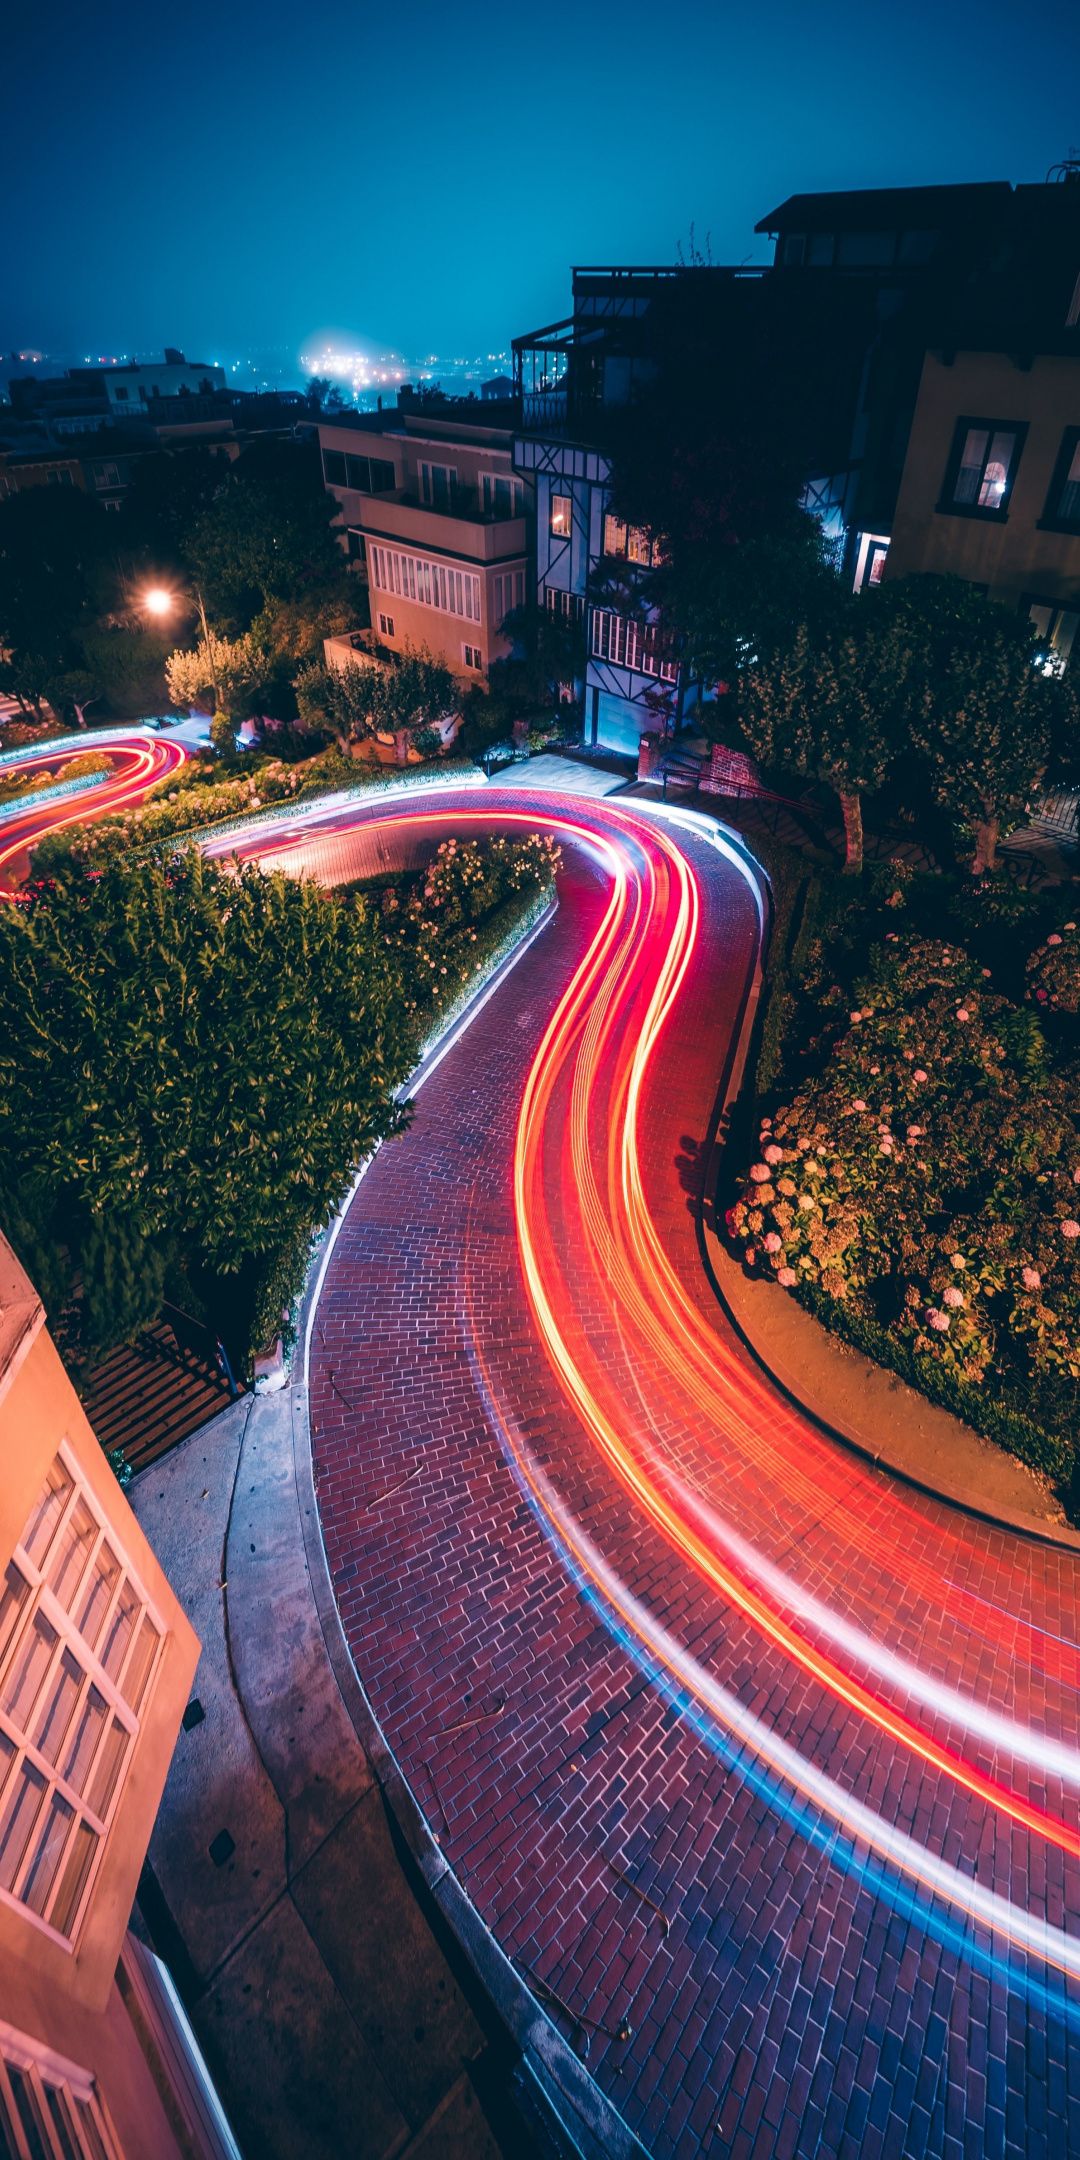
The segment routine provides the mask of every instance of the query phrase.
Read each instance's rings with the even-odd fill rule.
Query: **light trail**
[[[1080,1848],[1075,1825],[952,1744],[958,1731],[980,1752],[1076,1790],[1080,1783],[1073,1694],[1063,1730],[1044,1733],[1012,1716],[993,1695],[1010,1689],[1011,1671],[990,1671],[987,1700],[948,1682],[934,1666],[882,1639],[916,1591],[934,1615],[935,1634],[973,1648],[960,1669],[986,1670],[982,1650],[1023,1638],[1035,1668],[1050,1646],[1072,1667],[1076,1646],[952,1578],[963,1532],[942,1526],[921,1558],[904,1550],[900,1526],[927,1520],[898,1499],[890,1529],[875,1521],[882,1480],[834,1450],[727,1341],[672,1260],[650,1205],[646,1167],[649,1096],[666,1036],[701,958],[703,910],[699,876],[677,826],[638,808],[491,788],[478,800],[449,790],[445,799],[313,806],[309,817],[264,815],[250,834],[205,843],[212,851],[267,864],[299,858],[308,833],[334,844],[360,828],[390,843],[397,828],[438,833],[546,829],[600,866],[608,891],[584,951],[544,1025],[521,1096],[512,1166],[513,1203],[522,1276],[537,1343],[586,1443],[647,1523],[705,1587],[753,1628],[766,1653],[810,1681],[847,1715],[1001,1820],[1075,1860]],[[642,1602],[510,1429],[510,1419],[492,1411],[504,1448],[570,1571],[586,1581],[617,1634],[635,1642],[652,1670],[845,1835],[911,1884],[1073,1980],[1080,1979],[1080,1948],[1073,1937],[978,1882],[894,1826],[720,1684]],[[751,1470],[816,1525],[828,1500],[837,1548],[873,1557],[880,1590],[875,1628],[806,1585],[706,1489],[732,1465]],[[483,1341],[474,1344],[490,1405],[498,1401]],[[48,828],[87,816],[85,796]],[[141,767],[114,784],[148,785]]]
[[[46,742],[32,756],[0,757],[0,774],[12,771],[47,776],[80,755],[102,753],[110,758],[113,768],[100,776],[100,782],[72,797],[61,797],[51,803],[46,797],[29,806],[23,815],[13,814],[5,820],[0,837],[0,899],[15,898],[22,880],[16,868],[47,835],[135,807],[153,786],[175,773],[191,754],[185,742],[134,728],[92,732],[59,746]]]

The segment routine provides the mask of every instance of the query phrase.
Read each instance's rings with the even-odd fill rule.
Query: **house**
[[[622,525],[611,510],[611,464],[601,445],[604,412],[631,403],[637,386],[649,379],[647,316],[661,282],[684,274],[679,266],[574,268],[572,315],[512,341],[520,422],[514,444],[514,466],[535,488],[536,541],[532,594],[537,605],[580,629],[580,673],[584,738],[596,747],[636,757],[642,732],[674,730],[682,725],[698,696],[647,597],[645,578],[655,559],[651,535]],[[743,272],[719,270],[715,275],[737,281]]]
[[[836,364],[838,403],[828,435],[831,447],[808,478],[803,502],[818,515],[855,590],[875,585],[885,570],[928,349],[956,343],[963,319],[980,318],[983,338],[992,312],[1006,346],[1030,344],[1031,324],[1047,312],[1036,288],[1068,270],[1069,289],[1080,265],[1080,189],[1064,167],[1061,179],[1031,186],[999,181],[801,194],[790,197],[758,222],[755,230],[775,240],[772,279],[794,298],[801,292],[827,293],[830,347]]]
[[[1076,650],[1080,616],[1080,175],[1045,191],[1017,189],[1018,225],[1031,213],[1025,245],[972,288],[955,296],[924,359],[884,571],[889,578],[917,571],[959,575],[1009,607],[1025,611],[1062,668]]]
[[[342,415],[318,424],[325,485],[340,505],[342,544],[368,585],[372,628],[377,642],[392,652],[423,644],[464,682],[484,682],[491,662],[510,653],[510,642],[502,635],[503,620],[525,601],[532,487],[514,471],[511,417],[506,408],[442,400],[396,412]]]
[[[239,2160],[233,2141],[166,1969],[128,1925],[149,1838],[197,1663],[199,1643],[120,1490],[45,1327],[42,1304],[7,1242],[0,1235],[0,1571],[0,2149],[25,2160],[48,2154],[75,2160]]]

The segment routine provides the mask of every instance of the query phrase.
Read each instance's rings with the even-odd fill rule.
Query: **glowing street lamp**
[[[149,588],[142,594],[142,604],[149,614],[159,619],[164,619],[182,606],[185,596],[167,588],[158,586]],[[212,682],[215,714],[219,706],[219,690],[212,643],[207,620],[204,600],[200,588],[195,586],[190,597],[194,599],[200,622]]]

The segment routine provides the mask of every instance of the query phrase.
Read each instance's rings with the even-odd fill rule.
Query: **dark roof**
[[[791,196],[755,225],[755,232],[773,234],[787,231],[842,230],[878,230],[901,226],[919,230],[1005,207],[1013,193],[1009,181],[982,182],[799,194]]]

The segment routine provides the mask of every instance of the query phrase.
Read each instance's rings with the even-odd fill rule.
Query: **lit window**
[[[1080,426],[1068,429],[1063,438],[1042,524],[1080,533]]]
[[[1028,603],[1028,618],[1035,629],[1039,644],[1044,650],[1044,668],[1047,673],[1062,674],[1069,661],[1080,626],[1080,604],[1072,608],[1060,606],[1054,603],[1033,600]]]
[[[7,1570],[0,1599],[0,1892],[67,1939],[73,1936],[138,1732],[139,1718],[163,1636],[140,1590],[111,1546],[94,1504],[61,1454],[57,1454]]]
[[[624,556],[627,551],[627,526],[612,513],[606,513],[604,521],[604,554],[611,556]]]
[[[118,2160],[119,2149],[91,2075],[7,2027],[0,2027],[0,2135],[5,2153],[37,2160],[56,2154],[67,2160]]]
[[[957,427],[942,508],[963,511],[973,515],[1005,516],[1025,430],[1017,424],[988,421],[961,420]]]
[[[562,494],[553,494],[551,498],[550,530],[553,537],[570,538],[572,530],[572,501],[570,497]]]

